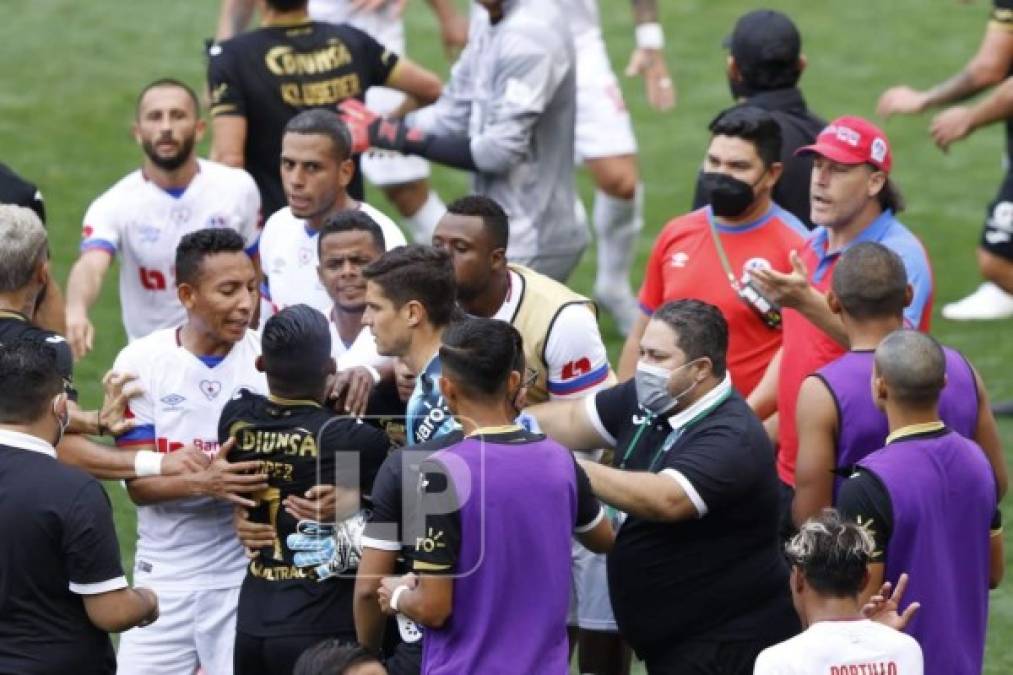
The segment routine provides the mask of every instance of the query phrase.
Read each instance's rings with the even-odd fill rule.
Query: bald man
[[[903,571],[911,577],[904,600],[921,603],[922,608],[906,629],[922,645],[926,664],[933,664],[933,672],[955,675],[981,674],[987,623],[989,587],[997,584],[1002,572],[1001,555],[992,555],[1001,548],[994,473],[979,445],[948,428],[938,417],[939,398],[946,381],[946,358],[940,345],[928,335],[904,329],[889,334],[876,349],[871,387],[877,406],[886,413],[890,431],[885,447],[860,460],[854,474],[841,487],[838,503],[841,513],[869,530],[876,542],[863,599],[867,599],[887,580],[896,586]]]
[[[804,379],[797,402],[796,425],[799,443],[795,477],[796,487],[793,505],[793,520],[797,527],[831,505],[834,497],[855,463],[885,444],[889,426],[883,413],[876,408],[869,385],[875,349],[888,334],[903,327],[903,311],[910,301],[912,291],[901,257],[878,242],[861,242],[848,248],[838,262],[827,299],[831,311],[840,316],[851,350]],[[1007,471],[998,432],[984,385],[974,368],[960,352],[944,346],[946,361],[946,384],[940,396],[939,413],[948,428],[976,441],[984,450],[995,473],[999,497],[1006,492]]]

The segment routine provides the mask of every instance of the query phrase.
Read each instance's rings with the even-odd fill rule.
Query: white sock
[[[633,199],[620,199],[609,195],[600,190],[596,190],[593,211],[593,222],[598,239],[597,248],[597,272],[595,290],[630,288],[630,275],[638,236],[643,226],[643,184],[638,184]]]
[[[438,222],[446,212],[445,204],[434,189],[430,188],[427,199],[414,215],[405,218],[405,224],[415,242],[427,245],[431,243],[432,235]]]

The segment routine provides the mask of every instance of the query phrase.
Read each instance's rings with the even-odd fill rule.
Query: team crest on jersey
[[[183,206],[176,206],[171,209],[169,216],[169,219],[171,223],[178,226],[185,225],[190,219],[191,215],[190,208]]]
[[[300,265],[306,265],[310,263],[312,259],[313,251],[308,248],[301,248],[298,253],[298,257]]]
[[[220,381],[203,380],[199,382],[199,387],[202,393],[206,396],[209,401],[213,400],[221,393],[222,385]]]
[[[167,406],[166,411],[178,410],[180,405],[186,400],[183,396],[173,393],[174,394],[169,394],[161,398],[160,401]]]
[[[740,283],[747,284],[750,280],[750,273],[754,271],[772,269],[772,266],[769,261],[764,258],[755,257],[747,260],[743,265]]]

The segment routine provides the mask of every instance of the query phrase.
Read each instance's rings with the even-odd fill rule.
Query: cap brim
[[[794,156],[801,156],[815,154],[823,156],[833,161],[843,164],[863,164],[868,162],[868,159],[863,155],[856,152],[851,152],[841,146],[828,144],[815,143],[811,145],[800,147],[794,152]]]

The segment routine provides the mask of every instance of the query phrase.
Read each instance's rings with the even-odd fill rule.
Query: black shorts
[[[756,658],[762,650],[769,646],[768,642],[759,640],[733,641],[692,640],[674,644],[667,650],[652,655],[646,660],[645,665],[648,675],[752,675]]]
[[[234,675],[291,675],[295,664],[299,657],[304,651],[317,644],[328,639],[335,638],[344,643],[354,644],[356,639],[355,633],[343,634],[330,634],[283,636],[264,638],[237,632],[234,648]]]
[[[984,224],[980,245],[985,251],[1013,262],[1013,171],[1009,171],[1005,176],[994,201],[989,205]]]

